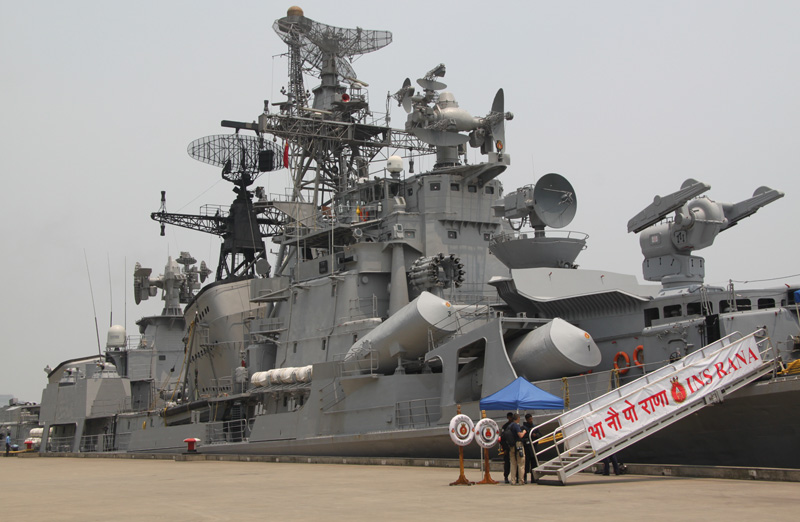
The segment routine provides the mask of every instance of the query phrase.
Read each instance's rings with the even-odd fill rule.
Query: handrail
[[[554,430],[532,442],[545,447],[534,453],[538,466],[539,462],[539,456],[547,451],[556,450],[558,460],[563,461],[564,452],[567,448],[567,442],[583,435],[583,431],[577,431],[570,434],[566,431],[580,422],[587,416],[604,407],[610,402],[626,399],[639,391],[642,386],[634,386],[635,383],[650,385],[667,379],[679,370],[677,363],[670,363],[623,386],[608,392],[536,427],[532,432],[543,426],[577,414],[577,416],[558,426]],[[763,328],[744,336],[738,332],[734,332],[688,355],[681,360],[684,367],[687,360],[704,359],[732,344],[750,337],[756,337],[764,332]],[[757,341],[759,345],[766,342],[768,346],[763,352],[773,349],[767,337]],[[545,446],[543,439],[552,437],[553,444]],[[619,391],[626,387],[631,391],[626,394]],[[770,361],[775,365],[775,357]]]

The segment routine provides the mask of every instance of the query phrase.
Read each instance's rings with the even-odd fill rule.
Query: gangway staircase
[[[744,336],[736,332],[659,369],[599,397],[537,427],[542,436],[532,441],[536,443],[534,477],[537,482],[565,485],[569,477],[708,405],[722,402],[725,396],[775,370],[775,354],[763,329]],[[558,426],[545,432],[555,422]]]

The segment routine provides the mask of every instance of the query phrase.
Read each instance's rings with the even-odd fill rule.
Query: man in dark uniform
[[[502,435],[511,423],[512,423],[514,414],[510,411],[507,415],[507,422],[501,427],[500,432],[501,433],[500,442],[501,449],[503,450],[503,457],[504,465],[503,472],[505,483],[509,483],[510,463],[510,456],[509,452],[510,450],[508,445],[505,441]]]
[[[536,439],[542,436],[541,435],[538,430],[534,430],[534,426],[532,418],[532,414],[529,413],[525,415],[525,421],[521,427],[529,433],[523,439],[525,454],[525,478],[530,473],[530,481],[533,482],[533,468],[535,467],[534,452],[534,447],[530,439]]]

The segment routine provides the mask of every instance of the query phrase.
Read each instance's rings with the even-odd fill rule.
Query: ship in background
[[[272,26],[288,48],[289,72],[281,101],[267,102],[254,122],[222,121],[233,132],[197,139],[187,149],[192,158],[217,167],[236,193],[231,206],[204,206],[199,214],[169,214],[163,192],[162,207],[150,216],[164,226],[182,226],[222,238],[215,281],[200,287],[211,272],[187,253],[169,261],[161,277],[137,265],[133,280],[138,302],[161,292],[166,304],[161,315],[140,319],[140,339],[129,339],[120,327],[112,327],[105,353],[66,361],[49,371],[40,411],[41,451],[100,451],[181,452],[186,438],[198,438],[207,453],[402,456],[428,457],[453,455],[447,424],[459,406],[473,418],[479,418],[479,401],[522,376],[574,407],[736,331],[745,334],[764,329],[784,369],[800,355],[794,288],[743,290],[704,285],[704,260],[692,252],[711,246],[716,236],[784,194],[765,186],[735,205],[704,198],[708,185],[689,179],[670,195],[658,198],[629,222],[628,231],[641,234],[645,286],[632,275],[579,268],[575,261],[589,239],[585,234],[563,231],[577,212],[576,190],[562,175],[548,174],[533,184],[505,194],[498,177],[511,165],[504,128],[513,115],[505,110],[503,89],[498,90],[485,115],[475,116],[463,109],[443,81],[447,67],[440,63],[412,83],[408,77],[391,99],[408,115],[402,130],[370,109],[367,83],[357,77],[351,60],[392,43],[389,31],[339,28],[316,22],[294,6]],[[786,412],[797,406],[800,381],[788,371],[776,374],[626,450],[626,460],[800,468],[800,458],[788,451],[800,426]],[[289,168],[293,185],[289,197],[276,198],[255,185],[259,178]],[[432,171],[416,173],[413,166],[424,156],[436,158]],[[468,164],[466,151],[479,150],[485,161]],[[305,82],[309,74],[320,82],[309,91]],[[537,418],[544,422],[553,412],[538,411]]]

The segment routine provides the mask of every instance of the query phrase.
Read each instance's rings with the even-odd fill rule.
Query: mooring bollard
[[[183,441],[188,444],[187,445],[187,452],[185,453],[197,453],[196,446],[196,444],[200,442],[202,440],[198,438],[188,438]]]

